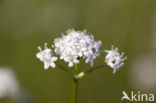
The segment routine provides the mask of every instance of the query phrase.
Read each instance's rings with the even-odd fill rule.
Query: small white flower
[[[99,51],[100,51],[99,49],[101,45],[101,43],[100,41],[96,42],[94,39],[94,37],[85,31],[76,31],[72,29],[73,30],[69,30],[65,33],[68,35],[63,35],[62,38],[58,38],[54,40],[54,44],[55,52],[60,55],[60,59],[62,59],[66,62],[69,63],[68,66],[71,67],[76,63],[77,65],[80,61],[79,60],[79,58],[83,57],[81,58],[85,59],[86,63],[90,62],[91,65],[93,65],[93,60],[96,59],[97,55],[99,55]]]
[[[0,68],[0,98],[6,97],[10,97],[14,99],[15,98],[19,95],[19,85],[13,71],[8,68]]]
[[[123,62],[126,58],[127,60],[127,57],[123,57],[124,53],[123,53],[120,55],[119,51],[118,53],[118,48],[113,49],[115,48],[112,46],[112,50],[105,50],[105,51],[107,54],[105,58],[105,61],[107,65],[113,69],[114,69],[113,72],[114,74],[118,69],[119,71],[120,67],[121,67],[125,64]]]
[[[49,48],[47,48],[47,43],[45,43],[45,48],[43,51],[40,46],[39,48],[38,46],[39,51],[40,50],[39,54],[38,52],[36,56],[39,60],[40,58],[40,62],[41,60],[44,64],[44,68],[47,69],[50,67],[55,68],[56,66],[54,62],[55,61],[57,60],[57,57],[53,56],[53,53],[51,49]]]

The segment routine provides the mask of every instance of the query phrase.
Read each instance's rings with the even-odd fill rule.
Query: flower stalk
[[[88,74],[96,70],[106,66],[109,67],[107,65],[103,64],[98,66],[97,66],[87,70],[83,72],[80,72],[77,76],[76,78],[78,79],[83,77]]]
[[[71,103],[77,103],[77,99],[78,85],[78,79],[76,78],[78,74],[79,71],[77,70],[79,69],[77,64],[75,64],[74,71],[74,75],[72,87],[72,92]]]

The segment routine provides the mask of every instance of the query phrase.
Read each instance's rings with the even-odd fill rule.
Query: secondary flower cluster
[[[113,72],[114,74],[118,69],[119,71],[120,67],[122,67],[124,65],[123,61],[128,57],[123,57],[124,53],[123,53],[120,55],[119,51],[118,53],[118,48],[113,49],[115,48],[112,46],[112,50],[105,50],[105,51],[107,54],[105,58],[105,61],[107,65],[114,69]]]
[[[39,58],[44,64],[44,68],[47,69],[51,66],[53,68],[57,67],[56,66],[54,62],[55,61],[57,60],[57,57],[54,56],[52,50],[51,49],[47,47],[47,43],[45,43],[44,48],[46,49],[42,50],[40,46],[37,48],[41,51],[38,53],[37,52],[37,56],[36,54],[37,58]]]
[[[51,46],[53,47],[55,53],[60,56],[60,60],[61,59],[68,63],[68,66],[71,67],[75,64],[81,63],[79,59],[82,58],[84,59],[86,63],[90,63],[91,66],[93,66],[93,62],[96,57],[100,55],[100,53],[101,41],[95,41],[93,35],[89,34],[86,30],[82,31],[76,31],[72,29],[67,31],[66,30],[66,34],[63,34],[61,38],[56,38],[54,41],[54,45]],[[114,73],[124,64],[123,61],[127,58],[123,58],[123,53],[121,56],[118,52],[117,48],[116,47],[115,51],[113,47],[112,50],[105,50],[105,54],[106,52],[107,54],[105,58],[105,63],[109,66],[114,69]],[[52,53],[52,49],[48,48],[46,42],[45,44],[45,48],[43,51],[40,46],[37,48],[41,51],[38,53],[37,54],[37,58],[41,60],[44,64],[44,68],[47,69],[50,67],[54,68],[56,66],[54,62],[57,60],[57,57],[55,57],[53,51]]]

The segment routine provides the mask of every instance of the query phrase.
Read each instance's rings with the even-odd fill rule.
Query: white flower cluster
[[[54,48],[54,52],[60,56],[60,60],[61,59],[68,63],[68,66],[71,67],[75,64],[81,63],[79,59],[82,58],[84,59],[86,63],[90,63],[91,66],[93,66],[93,62],[100,53],[100,51],[101,41],[95,41],[93,36],[88,33],[87,32],[86,30],[82,31],[76,31],[72,29],[67,31],[66,30],[66,34],[63,34],[61,38],[56,38],[54,41],[54,45],[51,46]],[[123,53],[120,55],[119,51],[118,53],[118,48],[116,48],[112,47],[112,50],[105,50],[105,54],[106,52],[107,54],[105,58],[105,63],[110,67],[114,69],[113,73],[114,73],[121,68],[120,67],[124,64],[123,61],[127,58],[122,56],[125,54]],[[54,62],[57,60],[57,57],[55,57],[52,51],[52,49],[48,48],[47,49],[47,45],[45,42],[45,48],[43,51],[40,46],[39,48],[40,52],[36,55],[38,59],[40,59],[44,64],[44,68],[47,69],[50,67],[55,68],[56,66]]]
[[[19,85],[15,77],[14,72],[7,68],[0,68],[0,98],[5,97],[9,97],[13,98],[17,96],[18,96],[19,90]]]
[[[52,68],[56,67],[55,63],[53,62],[57,60],[57,57],[54,56],[52,50],[49,48],[47,48],[47,43],[45,43],[45,48],[43,51],[39,45],[38,49],[40,50],[39,54],[38,52],[36,56],[39,60],[40,58],[40,62],[41,60],[44,64],[44,68],[47,69],[50,67],[52,67]]]
[[[74,63],[78,64],[80,62],[79,59],[79,58],[83,57],[81,58],[85,59],[85,62],[88,63],[90,62],[91,66],[93,65],[93,60],[96,59],[97,55],[99,55],[100,50],[99,49],[101,45],[101,41],[96,42],[94,39],[94,37],[85,31],[74,31],[73,29],[66,31],[67,35],[63,35],[62,38],[58,38],[54,40],[55,53],[59,54],[60,55],[60,59],[62,59],[66,62],[70,64],[67,65],[70,67],[72,67]]]
[[[126,58],[127,60],[127,57],[123,57],[124,53],[123,53],[120,55],[119,51],[118,53],[118,48],[113,49],[115,48],[112,46],[112,50],[105,50],[105,51],[107,54],[105,58],[105,61],[107,65],[113,69],[114,69],[113,72],[114,74],[118,69],[119,71],[120,67],[121,67],[125,64],[123,62]]]

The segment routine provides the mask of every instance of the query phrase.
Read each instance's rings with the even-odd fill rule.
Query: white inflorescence
[[[120,67],[122,67],[124,65],[123,61],[128,57],[123,57],[124,53],[123,53],[120,55],[119,51],[118,53],[118,48],[113,49],[115,48],[112,46],[112,50],[105,50],[105,51],[107,54],[105,58],[105,61],[108,66],[114,69],[113,73],[115,73],[118,69],[119,71]]]
[[[70,64],[67,65],[70,67],[72,67],[74,63],[78,64],[80,62],[79,59],[81,57],[86,60],[84,61],[87,63],[91,62],[90,63],[92,67],[93,63],[93,60],[96,59],[97,55],[99,55],[100,50],[99,49],[101,45],[101,41],[96,42],[94,39],[94,37],[85,31],[76,31],[72,29],[73,30],[69,30],[65,33],[67,33],[67,35],[63,35],[62,38],[58,38],[54,40],[55,53],[59,54],[60,55],[60,59],[62,59],[66,62]]]
[[[41,47],[39,47],[37,48],[41,51],[38,53],[37,53],[36,57],[37,55],[37,59],[38,57],[44,64],[44,68],[47,69],[50,67],[55,68],[56,66],[54,62],[55,61],[57,60],[57,57],[54,56],[52,50],[48,48],[47,47],[47,43],[45,43],[45,49],[43,50],[42,51]]]
[[[13,98],[17,96],[19,92],[19,85],[17,81],[13,72],[14,71],[9,70],[11,69],[5,68],[1,68],[0,71],[0,98],[5,97],[12,97]]]

